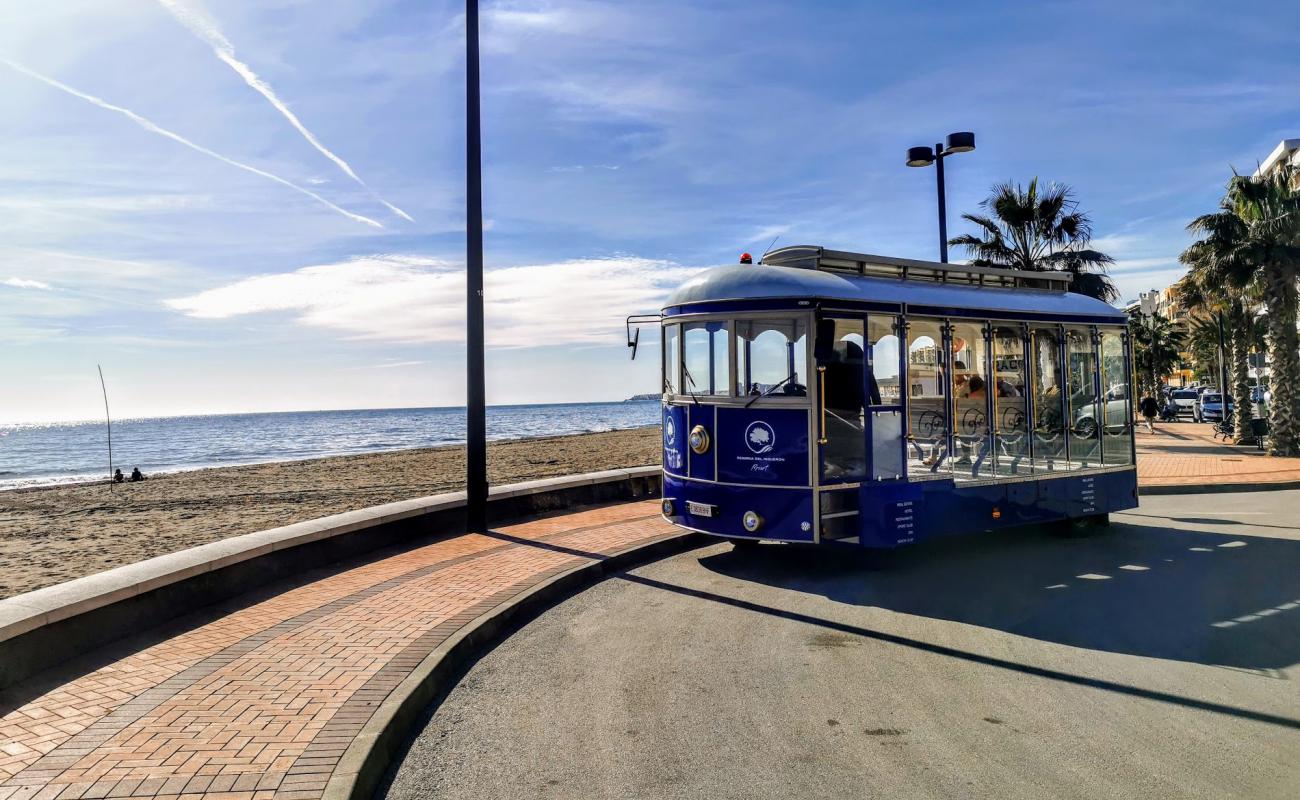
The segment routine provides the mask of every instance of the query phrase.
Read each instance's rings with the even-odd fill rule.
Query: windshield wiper
[[[682,364],[683,373],[690,385],[698,390],[698,386],[693,379],[686,364]],[[692,399],[695,405],[699,405],[698,398],[695,393],[686,387],[682,388],[687,388],[687,392]]]
[[[744,407],[747,408],[759,399],[770,395],[783,385],[792,380],[796,375],[796,373],[792,373],[781,381],[765,390],[762,394],[756,395],[747,402]]]

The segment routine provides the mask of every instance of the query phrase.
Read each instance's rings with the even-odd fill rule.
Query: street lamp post
[[[909,148],[906,163],[908,167],[925,167],[933,164],[936,168],[940,249],[940,258],[942,263],[948,263],[946,220],[946,196],[943,161],[945,157],[954,154],[975,150],[975,138],[973,132],[955,132],[948,135],[945,143],[936,143],[934,147],[922,146]]]
[[[479,52],[478,0],[466,0],[467,96],[467,194],[467,416],[466,529],[472,532],[485,532],[487,527],[488,480],[487,475],[484,343],[483,249]]]

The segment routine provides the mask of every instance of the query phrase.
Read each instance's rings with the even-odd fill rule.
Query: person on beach
[[[140,470],[137,465],[137,467],[133,468],[133,471],[130,477],[130,482],[137,482],[144,481],[145,478]]]
[[[1144,418],[1149,433],[1154,435],[1154,422],[1159,412],[1159,407],[1154,397],[1147,395],[1142,398],[1139,404],[1139,409]]]
[[[116,469],[112,479],[114,483],[122,483],[125,479],[120,469],[121,468]]]

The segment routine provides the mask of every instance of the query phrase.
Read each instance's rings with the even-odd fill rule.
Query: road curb
[[[1300,480],[1244,483],[1220,483],[1144,486],[1139,483],[1139,497],[1147,496],[1202,494],[1211,493],[1256,492],[1278,491],[1296,489],[1300,489]]]
[[[594,585],[607,576],[639,564],[683,552],[706,541],[703,534],[685,532],[666,535],[648,543],[633,546],[596,561],[580,565],[538,583],[483,614],[441,643],[389,694],[348,747],[326,786],[322,800],[359,800],[371,798],[401,750],[412,727],[426,708],[442,700],[458,681],[466,668],[504,639],[517,626],[532,619],[556,603]]]

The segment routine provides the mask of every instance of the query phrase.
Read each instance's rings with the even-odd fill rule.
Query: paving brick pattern
[[[1213,438],[1213,425],[1198,423],[1157,423],[1155,435],[1147,433],[1144,426],[1139,424],[1136,441],[1139,486],[1163,486],[1215,484],[1242,484],[1300,482],[1300,458],[1277,458],[1268,456],[1253,446],[1235,446]]]
[[[318,799],[344,751],[384,699],[436,647],[481,614],[546,579],[590,560],[572,551],[605,555],[674,534],[659,516],[655,500],[556,515],[496,529],[499,535],[465,535],[409,549],[300,585],[183,632],[53,687],[17,686],[8,695],[27,698],[19,705],[0,700],[0,800],[84,800],[145,797],[225,800]]]

